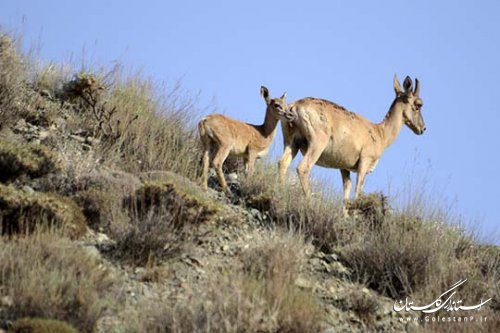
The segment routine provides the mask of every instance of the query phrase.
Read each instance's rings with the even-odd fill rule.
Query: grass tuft
[[[0,237],[0,272],[0,286],[3,294],[11,299],[11,304],[3,314],[11,318],[34,317],[58,319],[70,323],[83,332],[92,332],[98,319],[106,310],[116,306],[112,286],[118,282],[107,269],[102,266],[99,260],[92,256],[82,248],[57,234],[37,234],[30,237],[9,240]]]

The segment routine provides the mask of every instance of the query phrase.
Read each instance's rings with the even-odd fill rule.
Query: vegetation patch
[[[278,174],[271,168],[259,168],[252,177],[243,179],[241,187],[242,194],[248,207],[260,210],[267,215],[274,224],[288,228],[301,231],[306,237],[311,239],[316,246],[326,252],[331,251],[332,246],[343,237],[339,234],[344,232],[342,205],[339,198],[322,194],[309,198],[303,195],[302,190],[297,186],[292,186],[288,184],[277,184]]]
[[[16,143],[4,140],[0,140],[0,182],[4,182],[11,181],[22,175],[28,176],[32,178],[39,177],[57,171],[57,164],[54,155],[47,147],[34,143],[24,144]]]
[[[241,266],[232,267],[228,272],[210,271],[208,281],[198,289],[190,290],[187,296],[161,304],[145,304],[151,311],[142,314],[138,321],[140,327],[149,332],[261,332],[265,333],[280,332],[294,333],[317,332],[321,330],[323,311],[319,306],[318,301],[312,292],[299,289],[293,282],[297,277],[304,260],[304,244],[302,238],[292,235],[278,235],[274,234],[254,244],[241,254]]]
[[[53,227],[60,229],[66,234],[72,237],[76,238],[85,234],[87,230],[85,222],[85,218],[79,208],[72,200],[55,194],[36,192],[31,193],[22,191],[10,186],[0,184],[0,223],[2,235],[10,235],[30,233],[40,228],[44,229],[49,229]]]
[[[9,329],[9,333],[78,333],[78,331],[67,323],[62,321],[50,319],[34,318],[21,318],[23,319],[16,320],[13,324]]]
[[[36,234],[29,237],[8,240],[4,237],[0,239],[0,289],[3,295],[11,298],[11,305],[1,313],[9,318],[37,317],[57,319],[71,324],[82,332],[92,332],[99,317],[108,309],[115,308],[118,295],[113,287],[118,282],[96,257],[92,256],[83,248],[66,239],[59,234]]]
[[[193,185],[188,181],[179,180],[175,183],[167,180],[158,181],[146,181],[144,185],[135,191],[135,193],[124,200],[124,205],[128,209],[130,217],[130,223],[123,228],[115,231],[117,242],[117,254],[124,260],[139,265],[147,265],[151,259],[156,260],[170,258],[182,252],[191,244],[190,240],[198,225],[216,220],[222,210],[217,203],[205,197],[197,195],[196,190],[190,189]]]
[[[125,201],[125,205],[129,207],[137,216],[142,217],[153,211],[158,214],[164,211],[170,211],[175,220],[173,221],[174,225],[180,226],[187,223],[194,225],[211,221],[221,210],[219,204],[190,189],[193,186],[186,186],[185,182],[178,184],[169,180],[163,181],[146,181],[143,186],[136,191],[135,194],[129,197]]]
[[[356,199],[357,200],[350,201],[346,203],[346,208],[350,215],[356,217],[360,220],[367,222],[373,227],[378,227],[383,222],[385,218],[389,213],[390,209],[387,196],[382,193],[372,193],[370,194],[363,194]]]

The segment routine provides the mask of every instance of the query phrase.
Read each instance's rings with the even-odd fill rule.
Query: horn
[[[420,88],[419,81],[416,77],[415,80],[415,84],[414,95],[419,96]]]

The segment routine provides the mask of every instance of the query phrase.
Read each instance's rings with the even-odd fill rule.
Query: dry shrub
[[[370,287],[386,295],[395,298],[410,294],[425,285],[431,271],[438,268],[442,261],[451,255],[450,250],[454,249],[452,244],[443,243],[438,224],[420,221],[407,216],[395,215],[385,221],[379,229],[368,232],[364,235],[359,235],[357,240],[345,246],[341,249],[342,258],[355,272],[359,281],[366,280]]]
[[[405,209],[386,217],[380,227],[364,233],[356,233],[350,243],[338,248],[343,262],[353,270],[355,281],[366,281],[367,285],[383,294],[396,299],[403,299],[407,296],[412,298],[416,303],[427,304],[447,290],[455,283],[462,279],[467,279],[467,283],[458,291],[460,298],[474,304],[487,297],[499,297],[495,287],[500,267],[497,255],[481,249],[476,240],[459,227],[446,224],[441,218],[447,214],[442,213],[432,216],[421,216],[407,215],[409,211],[418,211]]]
[[[61,97],[64,91],[64,87],[65,83],[69,82],[73,71],[73,67],[66,64],[48,63],[35,62],[33,65],[34,71],[32,81],[33,89],[48,100],[55,100]]]
[[[115,110],[112,120],[112,126],[122,126],[119,130],[120,134],[112,144],[104,147],[103,157],[107,163],[119,163],[123,170],[135,172],[157,170],[171,171],[192,179],[196,178],[199,172],[201,157],[198,138],[194,128],[192,120],[196,118],[197,110],[195,106],[196,100],[183,90],[180,85],[172,87],[165,97],[159,97],[152,83],[136,77],[121,79],[117,73],[107,97],[107,107]]]
[[[78,333],[78,331],[68,324],[64,322],[58,320],[37,318],[21,318],[23,319],[16,320],[9,329],[9,332],[14,333]]]
[[[134,194],[126,199],[126,205],[138,216],[142,216],[149,214],[150,210],[157,211],[169,210],[175,218],[174,224],[179,226],[185,224],[195,225],[210,221],[220,210],[217,204],[211,200],[207,200],[202,196],[195,195],[189,193],[189,189],[169,181],[147,181],[143,186],[136,190]]]
[[[87,225],[92,229],[100,231],[109,230],[111,224],[115,221],[122,221],[126,219],[120,205],[120,197],[114,193],[107,192],[95,189],[86,190],[77,192],[73,198],[77,205],[82,208],[82,212],[87,220]]]
[[[306,259],[306,245],[301,236],[294,235],[293,233],[273,232],[240,254],[240,259],[242,263],[242,270],[246,279],[249,295],[258,295],[263,298],[269,308],[269,312],[275,311],[274,316],[279,332],[315,332],[319,330],[321,319],[321,311],[312,291],[301,290],[294,284],[297,279]]]
[[[22,101],[25,88],[25,81],[27,76],[27,72],[22,58],[16,49],[16,42],[8,36],[0,32],[0,127],[12,124],[19,118],[22,112]]]
[[[0,231],[2,235],[6,234],[11,235],[23,233],[30,233],[38,229],[50,229],[54,227],[61,230],[67,235],[76,238],[84,235],[87,231],[84,217],[81,211],[71,199],[53,194],[36,192],[30,193],[18,190],[11,186],[7,186],[0,184]]]
[[[305,259],[303,240],[292,234],[282,234],[278,233],[260,240],[241,254],[242,268],[234,267],[231,273],[210,272],[206,284],[195,290],[189,290],[187,297],[180,297],[169,304],[145,304],[140,308],[147,309],[142,314],[139,327],[148,332],[264,332],[285,332],[289,333],[318,332],[321,326],[322,312],[312,292],[302,290],[295,286],[294,282]]]
[[[56,234],[37,234],[31,237],[8,240],[0,237],[0,289],[3,295],[9,297],[13,303],[2,313],[9,318],[31,317],[52,318],[68,322],[83,332],[92,332],[99,317],[109,308],[115,306],[116,295],[111,288],[117,281],[95,256],[90,256],[83,248]]]
[[[305,198],[298,187],[289,184],[275,185],[277,176],[274,171],[258,170],[254,177],[243,180],[241,189],[247,205],[265,212],[277,225],[292,226],[305,236],[310,237],[316,247],[326,252],[332,251],[339,253],[344,265],[350,268],[353,281],[363,283],[385,295],[397,299],[410,295],[417,301],[428,302],[438,296],[458,280],[468,278],[467,285],[462,291],[463,298],[475,302],[488,296],[495,298],[489,305],[493,308],[497,308],[500,270],[498,252],[477,247],[477,240],[454,223],[454,219],[446,209],[425,199],[423,191],[413,190],[414,196],[408,194],[408,203],[393,210],[389,207],[385,196],[380,194],[363,195],[360,199],[349,204],[352,217],[343,219],[340,200],[332,200],[321,194],[313,196],[311,199]]]
[[[4,140],[0,140],[0,182],[11,181],[23,175],[31,177],[39,177],[58,170],[56,160],[54,154],[43,145],[35,144],[17,143]]]
[[[320,191],[311,198],[304,196],[300,187],[287,184],[277,184],[277,174],[272,168],[264,167],[257,170],[253,176],[243,179],[241,190],[247,206],[258,209],[268,215],[275,224],[298,230],[308,238],[312,239],[314,245],[325,251],[330,251],[333,244],[343,238],[341,234],[345,232],[342,215],[342,205],[340,199],[332,194],[326,194]]]
[[[159,260],[163,260],[174,257],[187,250],[191,242],[191,235],[192,231],[187,226],[175,224],[176,216],[167,210],[157,210],[141,216],[132,217],[129,225],[113,230],[114,237],[117,241],[116,248],[114,253],[118,258],[127,263],[141,266],[145,266]]]
[[[123,229],[117,231],[117,254],[124,260],[139,265],[146,265],[150,259],[164,259],[177,255],[189,246],[191,235],[199,224],[212,221],[220,209],[216,203],[193,194],[188,189],[194,185],[184,182],[184,186],[166,181],[148,181],[132,195],[125,199],[125,206],[130,211],[131,223]]]
[[[301,238],[290,233],[272,232],[270,235],[266,236],[256,244],[242,251],[239,258],[243,265],[242,268],[245,273],[259,280],[279,281],[283,285],[292,284],[296,278],[305,262],[305,247],[304,242]]]
[[[350,201],[346,203],[346,208],[350,215],[356,217],[365,223],[368,222],[371,227],[377,227],[381,225],[388,214],[390,209],[387,196],[380,192],[379,193],[363,194],[361,195],[355,200]]]
[[[380,306],[377,297],[368,290],[364,285],[359,284],[355,284],[348,288],[344,294],[340,296],[340,307],[345,310],[349,310],[354,312],[365,324],[371,327],[375,321],[375,316]]]

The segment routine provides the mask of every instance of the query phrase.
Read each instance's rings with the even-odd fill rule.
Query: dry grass
[[[375,321],[375,317],[376,313],[380,306],[377,297],[370,292],[364,285],[359,284],[355,285],[348,289],[347,294],[342,295],[342,307],[346,310],[350,310],[354,312],[364,323],[370,327],[372,327]]]
[[[174,182],[165,180],[161,181],[148,181],[123,201],[130,214],[130,223],[122,229],[115,230],[115,237],[117,241],[117,255],[126,261],[138,265],[146,265],[151,259],[158,260],[172,257],[186,250],[191,244],[190,238],[200,224],[207,223],[215,219],[220,210],[218,203],[208,200],[198,193],[188,190],[194,185],[188,181],[179,179]]]
[[[301,238],[292,234],[274,233],[241,253],[241,267],[235,267],[227,272],[210,271],[207,282],[198,289],[189,290],[187,296],[178,298],[170,304],[145,304],[141,307],[148,310],[143,312],[138,325],[147,332],[229,332],[233,333],[244,332],[285,332],[289,333],[316,332],[320,331],[322,312],[315,297],[311,292],[301,290],[293,284],[298,275],[305,258],[305,244]]]
[[[312,198],[306,198],[303,194],[300,186],[287,184],[281,185],[277,183],[277,174],[275,169],[265,166],[258,169],[252,178],[244,178],[242,182],[241,191],[247,206],[258,209],[269,216],[272,222],[277,225],[296,230],[311,239],[318,248],[328,251],[332,244],[338,241],[344,231],[344,226],[341,222],[342,214],[341,201],[336,195],[319,192]]]
[[[21,318],[23,319],[16,320],[9,329],[9,333],[79,333],[73,327],[66,323],[61,321],[48,319],[34,318]]]
[[[38,230],[48,230],[55,228],[74,239],[84,235],[87,230],[85,219],[80,210],[71,199],[54,194],[34,192],[32,193],[22,191],[10,186],[0,184],[0,235],[5,235],[28,234]]]
[[[27,71],[24,65],[23,60],[17,49],[15,40],[0,31],[0,127],[12,124],[19,118],[18,114],[22,112],[22,97],[25,90],[24,86],[27,75]]]
[[[91,257],[85,250],[57,234],[38,234],[30,237],[8,240],[0,237],[0,288],[2,295],[10,298],[12,303],[3,314],[9,318],[32,317],[51,318],[69,322],[83,332],[92,332],[97,319],[109,308],[115,306],[116,294],[112,293],[112,288],[117,282],[110,273],[95,257]]]
[[[178,86],[172,88],[165,99],[157,97],[152,84],[148,82],[133,78],[117,85],[110,96],[110,104],[118,109],[117,120],[124,124],[129,122],[133,117],[137,116],[137,120],[132,123],[114,146],[119,154],[121,161],[125,163],[125,170],[136,171],[165,170],[174,172],[183,176],[193,179],[198,175],[201,157],[198,139],[191,125],[191,119],[196,117],[195,101]]]
[[[378,194],[368,195],[349,205],[352,217],[346,219],[342,217],[339,200],[335,201],[321,193],[310,199],[305,198],[297,187],[289,184],[281,186],[276,185],[277,174],[272,170],[258,170],[254,178],[244,180],[241,189],[247,205],[257,208],[267,213],[273,224],[289,227],[310,238],[318,248],[339,253],[344,264],[351,269],[353,282],[364,283],[382,294],[396,299],[409,295],[422,302],[435,298],[461,278],[468,278],[467,285],[461,294],[464,298],[474,302],[487,296],[494,297],[491,305],[498,304],[498,279],[500,272],[498,250],[485,250],[474,237],[458,226],[453,217],[447,209],[426,200],[424,191],[413,191],[414,196],[408,195],[406,204],[396,208],[390,208],[385,196]]]
[[[143,265],[175,255],[191,245],[190,233],[196,225],[212,220],[220,207],[180,175],[195,181],[199,173],[200,151],[192,120],[197,118],[196,98],[177,85],[167,88],[164,95],[154,83],[137,75],[124,76],[118,71],[72,74],[66,66],[42,65],[35,69],[16,49],[16,42],[2,35],[0,39],[0,126],[8,126],[22,119],[39,126],[55,125],[60,135],[55,135],[50,145],[55,148],[62,165],[60,172],[46,174],[55,170],[34,144],[13,155],[10,143],[0,144],[0,179],[18,182],[22,178],[43,177],[29,180],[37,191],[55,192],[76,199],[90,224],[98,230],[112,230],[118,241],[117,251],[132,263]],[[350,270],[353,282],[364,283],[384,295],[396,298],[411,296],[416,302],[429,302],[461,278],[469,279],[459,295],[470,304],[482,297],[494,297],[487,309],[496,318],[500,309],[500,257],[498,248],[483,246],[469,233],[453,225],[455,220],[449,212],[428,200],[418,184],[406,190],[407,202],[390,210],[384,195],[367,196],[349,206],[355,217],[343,218],[340,197],[320,190],[313,198],[304,198],[299,185],[278,185],[275,169],[264,164],[252,178],[243,178],[241,189],[244,205],[261,211],[273,227],[292,231],[294,235],[272,237],[240,253],[240,265],[231,272],[211,272],[204,288],[187,291],[189,296],[148,310],[136,331],[167,332],[314,332],[322,318],[315,299],[310,293],[293,286],[303,263],[303,238],[311,241],[316,248],[328,253],[335,252]],[[83,331],[89,331],[105,307],[101,300],[112,299],[105,291],[110,282],[96,262],[66,240],[47,235],[9,241],[0,237],[1,292],[13,297],[14,305],[8,311],[14,316],[41,316],[67,320]],[[71,215],[53,200],[53,194],[43,194],[44,207],[37,198],[0,184],[0,190],[8,194],[9,204],[4,203],[0,215],[4,221],[21,215],[32,221],[45,213],[45,219],[55,220],[45,207],[55,207]],[[349,308],[361,315],[374,312],[374,302],[363,295],[352,295]],[[168,181],[148,181],[143,188],[137,177],[154,170],[171,171]],[[94,136],[97,143],[86,151],[79,143],[68,142],[66,134],[75,132],[82,137]]]
[[[133,172],[156,170],[171,171],[193,179],[198,175],[201,156],[198,148],[199,144],[192,121],[197,115],[196,98],[182,89],[180,83],[168,88],[166,96],[159,96],[157,87],[150,81],[142,79],[139,75],[124,77],[118,68],[109,72],[93,74],[81,73],[67,83],[64,87],[70,87],[71,97],[64,97],[81,119],[80,124],[86,124],[86,132],[93,134],[102,141],[100,153],[105,163],[118,166],[123,170]],[[87,83],[83,87],[81,82]]]
[[[24,175],[31,177],[39,177],[51,172],[57,171],[57,162],[52,152],[43,145],[35,144],[14,143],[9,141],[0,139],[0,182],[10,181]]]

